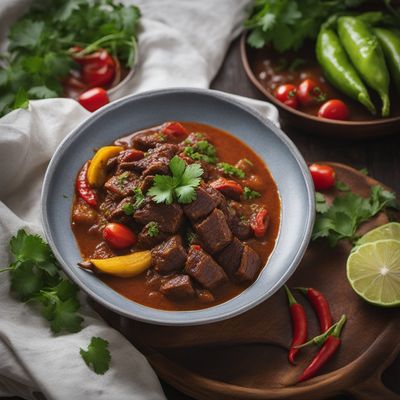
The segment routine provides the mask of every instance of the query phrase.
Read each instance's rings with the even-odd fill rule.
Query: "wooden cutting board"
[[[354,293],[347,281],[345,273],[346,260],[351,248],[349,244],[342,243],[332,250],[324,241],[311,243],[303,260],[288,283],[289,287],[310,286],[323,292],[328,299],[335,321],[344,313],[349,317],[342,334],[343,343],[339,351],[318,376],[302,384],[296,384],[296,379],[315,353],[315,349],[304,350],[298,359],[298,365],[292,367],[287,360],[287,350],[291,340],[291,325],[286,296],[283,290],[255,308],[241,315],[225,321],[207,325],[188,327],[171,327],[150,325],[118,316],[96,306],[102,315],[144,353],[160,377],[183,392],[199,400],[258,399],[294,399],[303,400],[322,399],[342,393],[349,393],[359,400],[400,400],[400,395],[391,391],[382,384],[381,374],[400,351],[400,309],[383,309],[367,304]],[[353,192],[367,196],[370,188],[378,182],[345,165],[330,163],[336,170],[338,178],[350,186]],[[310,326],[309,337],[319,334],[318,320],[303,295],[295,292],[296,298],[305,306]],[[387,222],[387,217],[382,214],[361,228],[365,231]],[[333,196],[337,194],[333,191],[328,195]]]

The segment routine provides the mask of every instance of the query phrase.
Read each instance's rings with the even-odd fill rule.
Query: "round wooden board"
[[[207,325],[188,327],[172,327],[151,325],[120,317],[118,321],[108,312],[101,308],[100,313],[126,336],[144,353],[160,377],[183,392],[199,400],[258,399],[294,399],[303,400],[322,399],[342,393],[349,393],[359,400],[400,400],[400,396],[384,386],[381,379],[382,373],[399,352],[400,309],[383,309],[367,304],[354,293],[347,281],[345,273],[345,263],[351,248],[349,244],[341,243],[335,248],[330,248],[324,241],[310,244],[302,263],[288,282],[289,287],[302,286],[316,287],[325,294],[331,306],[332,313],[336,321],[344,312],[349,318],[342,335],[343,342],[339,351],[318,376],[302,384],[296,384],[296,379],[315,353],[315,349],[308,349],[302,352],[295,367],[288,364],[287,351],[291,338],[291,325],[286,296],[283,290],[252,310],[229,320]],[[338,178],[349,186],[353,192],[367,196],[371,187],[380,183],[345,165],[330,163],[335,168]],[[319,333],[318,322],[308,302],[299,294],[295,292],[296,298],[305,306],[310,326],[309,337]],[[380,214],[361,229],[365,231],[387,222],[387,216]],[[331,191],[328,196],[334,197],[337,192]]]

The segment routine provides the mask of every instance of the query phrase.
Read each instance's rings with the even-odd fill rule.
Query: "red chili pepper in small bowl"
[[[307,320],[304,308],[301,304],[298,303],[289,289],[285,284],[285,289],[287,294],[292,322],[292,326],[293,336],[288,356],[289,362],[294,365],[294,359],[299,350],[297,346],[301,345],[306,341],[307,335]]]
[[[298,108],[299,102],[297,94],[297,87],[291,84],[283,84],[285,85],[280,85],[275,91],[275,97],[280,101],[288,106],[293,108],[296,109]]]
[[[269,223],[269,214],[267,208],[263,208],[257,212],[253,218],[253,215],[250,222],[250,226],[252,229],[255,237],[260,238],[264,237],[267,231]]]
[[[319,320],[320,327],[322,332],[327,331],[331,327],[333,322],[328,301],[326,299],[321,292],[313,288],[307,288],[299,287],[295,289],[300,291],[307,297],[316,313]]]
[[[107,92],[102,88],[93,88],[81,94],[78,98],[78,102],[85,108],[89,111],[93,112],[100,108],[109,103],[109,98]]]
[[[314,184],[315,190],[319,191],[322,190],[326,190],[334,186],[336,177],[335,170],[331,166],[319,164],[314,163],[309,166],[309,168]]]
[[[337,351],[340,346],[341,342],[340,335],[343,327],[346,321],[346,317],[344,314],[334,327],[334,328],[307,343],[307,345],[313,343],[323,343],[321,348],[311,362],[298,379],[298,382],[302,382],[307,380],[315,376],[321,369],[333,356]]]
[[[93,207],[97,207],[98,202],[97,201],[97,196],[95,190],[90,187],[88,183],[87,176],[87,172],[89,165],[90,161],[87,161],[79,172],[77,176],[75,187],[78,195],[89,205]]]

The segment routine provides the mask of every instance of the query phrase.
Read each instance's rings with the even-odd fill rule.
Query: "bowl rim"
[[[305,120],[309,120],[321,124],[326,124],[339,127],[362,127],[381,126],[383,127],[388,124],[392,124],[398,122],[400,123],[400,116],[386,118],[362,121],[352,121],[332,120],[311,115],[288,106],[285,104],[279,101],[264,87],[256,77],[250,64],[247,49],[248,51],[248,47],[246,40],[249,31],[245,31],[241,36],[240,41],[240,46],[241,60],[247,76],[256,88],[267,97],[267,99],[279,108],[283,109],[287,112]]]
[[[290,277],[294,273],[302,258],[308,246],[311,237],[315,216],[315,203],[313,182],[306,163],[296,146],[284,132],[255,110],[224,93],[210,89],[188,88],[181,87],[147,91],[140,94],[127,96],[113,102],[98,110],[77,126],[61,141],[48,164],[43,183],[41,195],[41,217],[45,236],[50,246],[61,266],[64,273],[87,294],[97,302],[120,315],[144,322],[159,325],[188,326],[206,324],[231,318],[251,309],[273,295]],[[54,242],[51,227],[46,209],[47,198],[51,190],[50,181],[59,160],[68,146],[80,132],[84,130],[106,112],[117,108],[127,103],[164,95],[173,95],[176,94],[190,94],[204,96],[210,96],[239,108],[252,116],[273,132],[286,146],[299,167],[305,185],[307,201],[309,205],[308,212],[305,218],[305,227],[298,247],[285,271],[271,288],[264,294],[222,315],[196,316],[196,314],[205,310],[210,310],[226,302],[205,309],[184,311],[171,311],[152,308],[125,298],[126,302],[131,302],[157,313],[157,319],[145,316],[139,316],[131,312],[121,309],[111,301],[101,296],[91,289],[74,274],[71,267],[64,259]],[[282,231],[280,226],[276,244]],[[169,318],[173,314],[174,318]],[[246,290],[250,289],[251,285]]]

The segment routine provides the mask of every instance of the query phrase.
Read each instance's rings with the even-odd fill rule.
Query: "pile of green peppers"
[[[332,19],[322,26],[317,38],[316,51],[317,59],[323,70],[326,77],[331,83],[345,94],[364,105],[372,114],[376,116],[376,109],[370,97],[367,87],[377,92],[382,102],[381,113],[384,118],[390,115],[390,103],[389,90],[390,82],[392,78],[396,89],[400,95],[400,32],[392,28],[375,26],[376,21],[370,21],[362,15],[358,16],[340,16],[335,18],[332,24]]]

